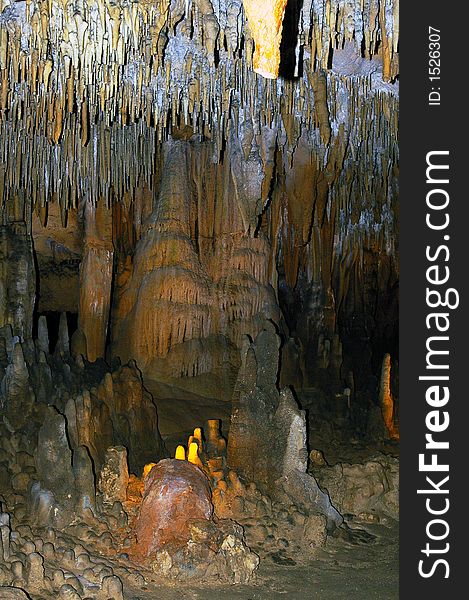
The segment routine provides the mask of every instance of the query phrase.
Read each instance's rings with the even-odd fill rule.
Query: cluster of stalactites
[[[77,2],[31,0],[26,3],[0,0],[0,163],[9,165],[7,174],[0,171],[0,196],[6,186],[10,195],[22,192],[43,204],[55,193],[66,203],[74,203],[77,196],[108,197],[111,190],[118,196],[122,194],[122,181],[130,189],[140,177],[148,178],[152,159],[137,160],[138,168],[129,167],[128,158],[154,156],[150,146],[172,134],[175,130],[194,133],[216,141],[220,154],[231,127],[236,129],[244,110],[254,115],[255,127],[278,127],[282,120],[296,121],[301,130],[314,127],[316,96],[311,73],[329,67],[332,49],[352,39],[367,57],[382,56],[384,77],[386,81],[397,76],[397,2],[390,0],[345,1],[335,0],[305,2],[300,12],[297,56],[302,56],[303,63],[296,81],[266,79],[255,72],[256,54],[263,50],[255,40],[256,24],[247,24],[241,0],[227,0],[213,3],[209,0],[140,2],[93,0]]]

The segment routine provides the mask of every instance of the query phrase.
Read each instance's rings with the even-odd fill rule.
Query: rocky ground
[[[161,403],[160,420],[175,427],[166,431],[168,440],[179,441],[182,459],[169,459],[157,426],[157,409],[134,363],[119,365],[110,373],[103,362],[88,363],[70,354],[66,323],[63,319],[56,353],[50,354],[45,322],[39,324],[37,340],[20,343],[5,329],[0,433],[0,600],[129,600],[230,597],[251,600],[286,595],[291,598],[392,598],[397,592],[398,455],[396,442],[375,442],[354,430],[353,414],[318,416],[313,393],[304,395],[302,402],[309,412],[300,409],[290,389],[276,387],[279,338],[269,326],[245,349],[231,404],[230,431],[221,430],[219,421],[191,422],[200,412],[184,398],[179,398],[180,429],[198,424],[187,441],[177,428],[170,401]]]
[[[218,600],[221,595],[226,599],[255,600],[272,600],[284,598],[295,600],[392,600],[398,599],[398,533],[397,526],[390,527],[362,525],[377,537],[373,544],[358,545],[336,540],[329,541],[325,549],[313,560],[306,564],[280,565],[269,557],[261,563],[256,579],[252,584],[227,587],[218,586],[174,584],[170,586],[164,582],[160,581],[146,587],[126,586],[124,590],[124,600],[177,600],[181,599],[194,600]],[[42,597],[31,595],[34,600]],[[4,596],[0,596],[4,600],[10,599]]]
[[[213,581],[193,582],[172,581],[135,566],[124,551],[118,558],[112,559],[112,525],[118,525],[118,517],[107,516],[108,524],[101,523],[102,534],[91,541],[80,526],[69,528],[68,535],[50,530],[31,531],[27,526],[19,525],[11,538],[22,545],[17,553],[15,571],[18,576],[16,580],[4,582],[27,588],[29,596],[11,596],[11,600],[35,600],[93,598],[108,600],[106,593],[95,595],[99,588],[112,594],[114,584],[116,595],[108,595],[116,600],[135,600],[218,599],[221,595],[228,599],[253,600],[267,600],[286,597],[295,600],[323,599],[344,600],[392,600],[398,598],[398,521],[391,516],[394,505],[382,501],[389,493],[375,493],[382,503],[375,512],[376,497],[365,497],[380,486],[382,471],[393,470],[397,460],[389,454],[382,454],[383,449],[398,454],[396,445],[373,445],[356,442],[348,445],[332,440],[323,453],[330,465],[311,466],[319,480],[335,482],[333,475],[338,467],[354,469],[354,485],[351,494],[347,477],[341,478],[350,502],[355,498],[356,508],[349,503],[350,513],[346,513],[344,527],[327,537],[323,546],[305,552],[280,536],[282,515],[274,511],[255,520],[246,518],[244,522],[247,543],[261,558],[258,570],[248,583],[235,585],[217,584]],[[34,558],[39,554],[45,557],[47,572],[57,593],[31,592],[31,583],[34,578]],[[85,580],[93,580],[92,571],[97,585],[96,590],[81,587]],[[5,587],[0,592],[1,600],[10,600]],[[369,464],[381,464],[382,470],[370,469]],[[59,585],[61,581],[71,586],[65,589]],[[80,590],[80,596],[74,596],[74,588]],[[117,576],[124,585],[121,589]],[[337,487],[334,492],[344,491]]]
[[[218,600],[221,596],[229,600],[279,600],[286,598],[293,600],[398,600],[398,525],[382,526],[361,524],[359,525],[377,537],[371,544],[359,544],[333,539],[329,540],[325,548],[311,561],[301,564],[279,565],[271,556],[261,562],[256,579],[252,584],[227,587],[207,586],[183,586],[179,584],[174,587],[158,584],[156,589],[128,589],[128,600]]]

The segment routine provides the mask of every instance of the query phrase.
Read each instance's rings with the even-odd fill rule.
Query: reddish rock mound
[[[207,520],[211,519],[213,509],[208,479],[200,469],[189,462],[172,459],[163,459],[150,472],[145,482],[145,490],[136,525],[137,546],[136,553],[142,556],[149,556],[153,553],[168,547],[173,549],[185,545],[190,537],[190,526],[194,521],[203,519]]]

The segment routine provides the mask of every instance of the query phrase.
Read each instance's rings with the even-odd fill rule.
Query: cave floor
[[[157,584],[157,589],[139,590],[126,590],[126,600],[177,600],[181,599],[194,600],[218,600],[222,597],[227,599],[254,600],[273,600],[283,598],[294,600],[398,600],[398,526],[394,523],[389,526],[364,524],[360,522],[359,527],[376,536],[373,543],[361,544],[347,542],[341,539],[329,539],[326,547],[320,550],[314,560],[306,564],[286,565],[277,564],[270,555],[262,560],[257,575],[257,581],[254,585],[224,586],[190,586],[176,584],[172,587]]]
[[[223,586],[191,585],[176,583],[170,586],[165,582],[157,581],[146,589],[126,589],[126,600],[169,600],[190,599],[219,600],[219,598],[247,600],[272,600],[283,598],[294,600],[391,600],[398,599],[398,524],[390,519],[386,525],[358,522],[348,523],[351,528],[363,529],[376,537],[372,543],[353,543],[344,539],[329,538],[325,547],[317,551],[313,560],[302,563],[279,564],[276,555],[268,555],[261,559],[255,583],[249,585]],[[185,443],[186,437],[195,427],[204,425],[205,420],[218,417],[222,422],[223,434],[227,437],[231,407],[231,402],[222,403],[152,382],[146,382],[146,386],[158,400],[159,427],[168,449],[172,454],[177,444]],[[340,462],[362,462],[379,452],[396,456],[400,455],[398,445],[394,443],[364,443],[357,439],[342,439],[321,426],[312,408],[309,394],[305,394],[299,401],[308,412],[309,422],[309,447],[322,450],[329,464]]]

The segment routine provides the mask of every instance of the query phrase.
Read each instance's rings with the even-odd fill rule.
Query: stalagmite
[[[210,491],[208,481],[202,472],[186,461],[168,459],[159,462],[145,481],[145,490],[136,525],[136,534],[138,543],[135,549],[136,555],[150,556],[166,545],[170,548],[173,544],[177,547],[183,546],[189,537],[190,521],[196,519],[209,520],[212,514],[212,506],[210,500]]]
[[[146,478],[149,474],[151,472],[152,468],[156,466],[156,463],[149,463],[145,465],[143,471],[143,478]]]
[[[203,444],[202,429],[200,428],[195,428],[193,434],[194,441],[197,442],[199,452],[201,452],[203,448]]]
[[[32,244],[29,238],[27,228],[22,218],[24,209],[17,200],[11,198],[5,206],[0,198],[0,224],[4,206],[12,212],[11,219],[13,223],[13,227],[7,227],[5,221],[0,227],[0,272],[3,281],[0,283],[0,327],[9,324],[12,328],[14,335],[18,335],[23,339],[32,337],[33,324],[32,315],[36,298],[35,287],[35,267]],[[2,178],[5,172],[3,166],[6,162],[0,161],[0,193],[3,188]],[[13,285],[7,286],[3,283],[9,280],[15,281]]]
[[[109,504],[112,504],[117,501],[125,501],[127,496],[127,487],[129,479],[129,475],[127,461],[127,450],[123,447],[109,447],[106,452],[105,462],[99,475],[98,488],[103,497],[103,501]]]
[[[327,104],[327,85],[324,73],[317,72],[310,75],[310,80],[314,95],[314,103],[320,130],[322,140],[325,146],[329,144],[331,133],[331,129],[329,121],[329,114]]]
[[[1,548],[0,546],[1,554],[1,558],[6,562],[10,557],[10,544],[11,538],[10,517],[8,513],[0,513],[0,538]]]
[[[203,465],[198,455],[199,449],[197,442],[194,441],[189,444],[188,454],[187,461],[201,468],[203,467]]]
[[[391,358],[388,352],[383,358],[380,382],[379,395],[379,400],[382,413],[386,429],[388,434],[391,439],[395,439],[399,437],[394,420],[394,403],[391,390]]]
[[[186,460],[186,454],[184,446],[178,445],[175,452],[175,459],[180,460]]]
[[[41,315],[38,321],[38,337],[39,347],[44,353],[49,354],[49,335],[48,331],[47,320],[45,316]]]
[[[220,419],[211,419],[207,421],[207,451],[209,456],[220,456],[223,452],[223,442],[225,442],[221,435],[220,430]]]
[[[59,354],[66,355],[70,353],[70,340],[69,335],[67,315],[63,312],[60,316],[59,325],[59,329],[58,338],[55,351]]]

